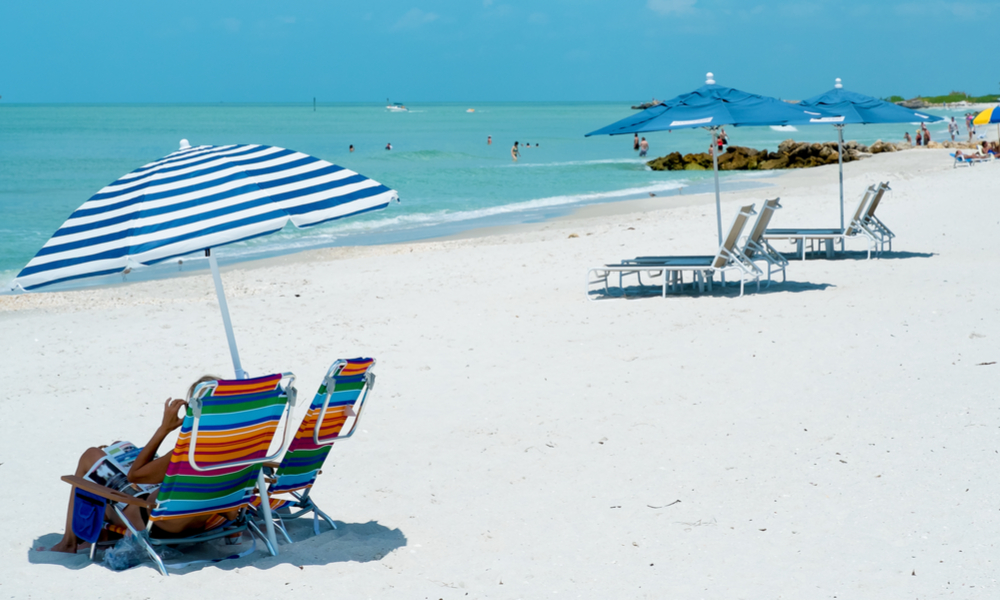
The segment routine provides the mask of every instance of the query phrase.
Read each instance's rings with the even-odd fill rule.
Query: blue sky
[[[1000,72],[976,54],[993,46],[1000,3],[932,0],[796,0],[792,1],[716,0],[462,0],[382,0],[378,2],[218,0],[173,0],[156,3],[93,0],[34,2],[11,0],[0,3],[0,94],[4,102],[276,102],[345,101],[489,101],[634,100],[671,97],[702,85],[705,71],[713,71],[720,84],[785,98],[803,98],[831,88],[835,77],[842,77],[848,89],[877,96],[935,94],[956,90],[977,94],[1000,92]]]

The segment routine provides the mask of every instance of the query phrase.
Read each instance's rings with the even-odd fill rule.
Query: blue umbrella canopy
[[[720,126],[759,126],[809,124],[838,118],[835,114],[812,109],[808,110],[772,97],[755,94],[715,84],[712,73],[708,73],[705,85],[690,93],[681,95],[607,126],[591,132],[585,135],[617,135],[678,129],[707,128],[713,132],[713,139]],[[718,241],[722,244],[722,225],[717,153],[713,152],[713,168],[715,183]]]
[[[812,109],[808,111],[789,103],[771,97],[754,94],[716,84],[709,73],[709,80],[705,85],[690,93],[681,95],[612,124],[586,134],[586,136],[601,135],[615,135],[700,127],[792,125],[813,123],[817,119],[836,114]]]
[[[116,273],[240,241],[277,232],[289,222],[302,228],[386,207],[397,196],[396,192],[358,173],[302,153],[278,147],[258,145],[238,145],[186,147],[185,141],[179,151],[139,168],[108,185],[78,208],[12,282],[14,289],[33,291],[61,282]]]
[[[846,124],[913,123],[924,122],[928,123],[942,121],[941,117],[923,114],[873,97],[843,89],[840,79],[838,77],[834,89],[802,101],[797,105],[805,109],[843,116],[839,123]]]

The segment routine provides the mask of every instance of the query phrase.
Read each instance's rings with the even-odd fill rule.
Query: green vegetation
[[[993,94],[980,96],[970,96],[964,92],[959,92],[953,91],[947,95],[928,97],[923,97],[923,100],[930,103],[953,103],[963,101],[974,103],[981,103],[996,102],[998,97],[997,94]]]
[[[972,103],[990,103],[1000,101],[1000,96],[993,94],[978,96],[972,96],[960,91],[953,91],[946,95],[934,96],[918,96],[927,103],[933,104],[954,103],[964,101]],[[900,102],[906,99],[897,95],[893,95],[883,100],[891,102]]]

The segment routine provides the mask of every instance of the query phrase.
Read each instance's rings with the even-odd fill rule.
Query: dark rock
[[[815,143],[797,142],[793,140],[786,140],[780,143],[777,152],[736,146],[730,146],[718,156],[719,169],[724,171],[739,170],[765,170],[789,168],[804,168],[838,163],[839,156],[836,142]],[[647,165],[654,170],[712,170],[712,156],[707,153],[698,153],[685,155],[675,152],[666,156],[649,161]],[[878,141],[869,148],[852,140],[844,144],[843,161],[848,162],[868,157],[875,153],[894,152],[907,146]]]

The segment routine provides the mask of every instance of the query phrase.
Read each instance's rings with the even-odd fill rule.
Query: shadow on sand
[[[750,283],[745,286],[745,295],[752,295],[782,293],[798,293],[814,291],[822,291],[835,285],[826,283],[817,283],[793,281],[789,280],[785,282],[776,281],[767,287],[766,281],[761,283],[760,290],[756,290],[756,284]],[[621,288],[612,288],[612,293],[606,294],[603,289],[589,290],[588,297],[595,300],[627,299],[631,300],[662,297],[662,287],[658,285],[632,285]],[[693,286],[687,282],[683,292],[671,292],[667,294],[665,300],[683,297],[712,297],[735,298],[739,297],[739,284],[728,283],[724,286],[718,283],[714,284],[711,292],[707,291],[699,293],[693,290]]]
[[[286,523],[286,527],[294,543],[290,545],[279,535],[279,555],[273,557],[268,554],[263,544],[258,541],[255,552],[246,557],[214,563],[207,562],[169,571],[171,575],[184,574],[208,567],[226,570],[249,567],[267,569],[283,564],[290,564],[299,567],[325,565],[340,562],[366,562],[377,561],[397,549],[406,546],[408,538],[398,529],[390,529],[373,521],[365,523],[345,523],[335,520],[338,530],[332,530],[324,523],[320,524],[321,535],[313,535],[313,521],[307,518]],[[168,565],[200,560],[209,560],[239,553],[252,548],[250,535],[246,533],[240,545],[225,545],[219,540],[193,546],[181,547],[177,553],[170,552],[164,558]],[[55,564],[74,570],[90,566],[89,552],[81,550],[77,555],[34,550],[39,547],[50,547],[61,538],[61,534],[47,534],[36,539],[28,553],[28,562],[34,564]],[[149,560],[133,568],[156,568]],[[94,568],[105,568],[98,563]],[[103,549],[98,555],[99,562]]]
[[[826,252],[806,252],[806,261],[821,260],[841,261],[844,260],[859,260],[863,261],[868,259],[868,255],[866,251],[851,251],[841,252],[837,251],[833,258],[827,258]],[[937,255],[936,253],[928,252],[911,252],[907,251],[891,252],[887,251],[880,254],[872,253],[872,260],[892,260],[918,258],[930,258]],[[781,254],[793,265],[802,262],[801,255],[793,252],[785,252]]]

